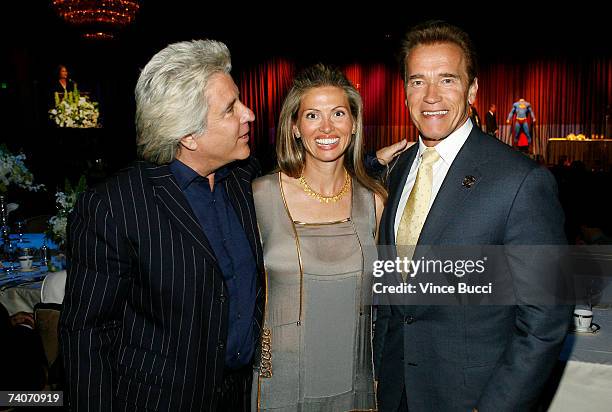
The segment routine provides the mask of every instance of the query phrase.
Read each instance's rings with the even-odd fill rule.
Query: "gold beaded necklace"
[[[345,177],[344,184],[339,193],[332,196],[325,196],[313,190],[308,184],[302,174],[298,179],[299,183],[301,184],[305,193],[310,196],[322,203],[336,202],[340,200],[349,190],[351,181],[350,176],[347,170],[345,168]]]

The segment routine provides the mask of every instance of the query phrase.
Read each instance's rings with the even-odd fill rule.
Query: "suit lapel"
[[[381,221],[381,230],[379,242],[381,249],[379,250],[381,257],[386,260],[393,260],[397,257],[395,237],[395,221],[399,203],[405,183],[409,174],[411,166],[416,156],[418,149],[418,144],[415,144],[398,158],[397,162],[393,167],[397,170],[397,174],[391,174],[388,184],[389,188],[393,188],[388,192],[390,193]],[[403,282],[399,273],[393,272],[393,279],[387,280],[392,284],[397,285]],[[398,308],[404,308],[399,305]]]
[[[236,213],[249,242],[252,252],[256,259],[257,266],[260,273],[263,272],[263,255],[258,231],[251,185],[252,173],[240,166],[235,166],[224,183],[227,195]]]
[[[440,243],[440,237],[444,229],[450,222],[457,217],[457,211],[480,182],[483,176],[477,166],[483,161],[482,156],[478,156],[479,138],[478,132],[475,127],[454,160],[430,209],[419,238],[418,245],[434,245]],[[475,178],[473,184],[464,184],[465,179]]]
[[[430,245],[439,244],[439,239],[444,229],[456,216],[457,206],[462,205],[481,179],[482,175],[477,165],[484,160],[478,155],[479,137],[478,133],[474,127],[468,138],[453,162],[431,207],[421,232],[418,243],[420,245]],[[405,159],[400,159],[397,166],[402,168],[397,178],[389,182],[389,186],[396,189],[389,198],[388,205],[389,213],[385,222],[388,230],[386,234],[385,241],[390,245],[395,245],[394,224],[400,198],[418,149],[418,144],[416,144],[404,154]],[[402,306],[396,306],[400,313],[416,315],[428,310],[429,306]],[[471,185],[463,185],[464,179],[468,176],[475,177],[475,183]],[[416,250],[415,255],[420,252]]]
[[[464,203],[482,180],[482,174],[477,165],[484,161],[479,149],[481,134],[474,126],[468,138],[454,160],[441,186],[429,212],[419,238],[418,245],[442,245],[444,230],[451,221],[457,218]],[[431,308],[430,306],[421,306],[414,308],[416,317]],[[461,302],[464,296],[455,293],[456,302]],[[427,251],[417,249],[418,255],[427,255]],[[449,283],[457,279],[451,276],[449,279]]]
[[[181,232],[190,237],[203,249],[206,255],[207,259],[214,263],[220,274],[221,272],[215,254],[185,196],[173,176],[167,164],[150,168],[146,170],[148,177],[152,183],[156,200],[161,210],[168,216],[170,220]]]
[[[391,188],[395,188],[395,190],[391,190],[390,193],[385,211],[384,227],[387,229],[384,238],[381,240],[387,245],[395,245],[395,230],[394,230],[397,211],[400,199],[413,162],[418,151],[418,142],[400,156],[394,168],[398,168],[398,177],[392,176],[388,186]]]

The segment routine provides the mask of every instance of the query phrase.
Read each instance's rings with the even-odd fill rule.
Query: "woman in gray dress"
[[[255,180],[253,185],[256,210],[264,249],[267,295],[260,358],[253,385],[253,409],[265,411],[342,411],[375,409],[371,340],[371,261],[376,258],[375,237],[386,194],[383,186],[366,175],[362,161],[363,136],[361,96],[341,71],[320,64],[308,68],[296,77],[282,107],[277,135],[278,172]]]

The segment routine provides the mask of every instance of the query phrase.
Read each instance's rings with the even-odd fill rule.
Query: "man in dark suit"
[[[470,104],[468,107],[469,117],[473,125],[474,126],[481,130],[482,130],[481,120],[478,112],[474,104]]]
[[[419,141],[400,156],[389,178],[389,198],[381,221],[380,244],[400,253],[399,246],[415,245],[418,250],[426,245],[551,245],[564,243],[563,216],[553,176],[523,155],[474,127],[468,117],[468,105],[475,99],[478,86],[474,53],[467,34],[453,25],[437,21],[419,25],[409,32],[404,43],[404,60],[406,102],[412,120],[420,132]],[[375,361],[380,411],[526,411],[534,404],[559,354],[571,317],[571,307],[547,305],[448,305],[410,304],[410,295],[400,300],[386,294],[378,310],[375,334]],[[522,279],[513,284],[520,298],[529,282]]]
[[[172,44],[156,54],[141,72],[136,88],[136,119],[139,153],[144,160],[81,196],[69,221],[68,274],[60,331],[71,408],[80,411],[148,410],[171,411],[249,411],[253,355],[259,335],[263,303],[263,264],[250,183],[260,170],[249,154],[249,125],[254,119],[253,112],[239,100],[238,90],[229,73],[231,68],[230,53],[223,43],[205,40]]]
[[[496,106],[495,104],[491,104],[488,111],[486,115],[486,132],[490,135],[497,137],[498,137],[498,126],[496,118]]]

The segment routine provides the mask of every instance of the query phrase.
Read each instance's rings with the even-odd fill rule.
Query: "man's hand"
[[[406,139],[403,139],[398,142],[380,149],[376,153],[376,157],[381,164],[386,165],[390,163],[393,159],[407,149],[408,143]]]
[[[17,313],[16,313],[10,317],[10,322],[12,327],[19,325],[27,326],[33,329],[34,327],[34,321],[33,314],[31,313],[23,312],[19,312]]]

